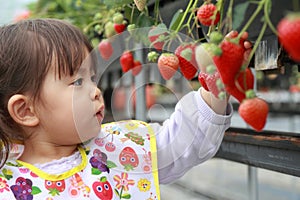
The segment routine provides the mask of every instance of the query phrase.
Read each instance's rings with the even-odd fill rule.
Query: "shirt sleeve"
[[[181,177],[191,168],[213,157],[219,148],[223,138],[225,130],[229,128],[233,110],[231,104],[228,104],[225,115],[218,115],[208,106],[202,98],[199,91],[193,91],[184,96],[176,105],[174,113],[161,125],[157,123],[152,123],[151,125],[156,134],[157,146],[157,152],[159,179],[161,184],[167,184]]]

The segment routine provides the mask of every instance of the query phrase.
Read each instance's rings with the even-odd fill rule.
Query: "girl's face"
[[[41,92],[41,100],[37,102],[40,122],[41,127],[49,141],[59,145],[66,145],[77,144],[88,140],[96,136],[99,132],[101,123],[104,117],[104,104],[102,95],[100,90],[97,86],[96,74],[92,71],[90,61],[85,61],[74,76],[64,76],[63,74],[60,80],[53,66],[49,71],[43,84]]]

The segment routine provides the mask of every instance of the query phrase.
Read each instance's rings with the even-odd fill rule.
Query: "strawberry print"
[[[139,164],[139,159],[137,154],[134,149],[133,149],[130,147],[125,147],[121,152],[119,156],[119,161],[126,171],[128,171],[132,170],[138,166]]]
[[[64,180],[56,181],[45,180],[45,187],[48,191],[49,189],[49,194],[51,194],[52,196],[61,195],[59,194],[65,190],[65,182]]]
[[[300,17],[299,13],[297,14],[292,14],[288,15],[282,19],[280,21],[277,26],[278,35],[279,41],[283,47],[295,62],[300,62],[300,33]]]
[[[158,59],[158,68],[162,76],[165,80],[168,80],[172,78],[178,69],[179,67],[179,60],[177,56],[171,53],[162,53]]]
[[[245,93],[247,98],[243,100],[238,109],[239,114],[247,124],[257,131],[261,131],[264,127],[266,123],[267,118],[269,109],[267,102],[260,98],[256,96],[253,90],[249,90]]]
[[[92,186],[94,192],[99,199],[104,200],[111,200],[113,197],[113,192],[111,184],[108,181],[106,177],[101,177],[99,181],[94,182]]]
[[[186,45],[181,45],[176,48],[175,53],[179,60],[179,67],[181,72],[186,79],[190,80],[195,77],[195,73],[196,74],[198,70],[196,61],[195,56],[195,50],[196,44],[188,44]]]
[[[220,14],[215,5],[211,3],[207,3],[209,4],[204,4],[201,6],[199,8],[197,12],[197,17],[201,24],[205,25],[206,26],[216,25],[219,22],[220,18]]]

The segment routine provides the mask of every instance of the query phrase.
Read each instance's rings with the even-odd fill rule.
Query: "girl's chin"
[[[92,131],[91,129],[86,132],[84,133],[86,134],[80,134],[80,137],[79,135],[81,142],[82,143],[83,143],[92,139],[99,136],[99,135],[101,131],[101,126],[97,126],[99,127],[95,127]]]

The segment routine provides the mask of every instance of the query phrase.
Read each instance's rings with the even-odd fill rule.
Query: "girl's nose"
[[[97,100],[99,100],[100,99],[102,94],[101,95],[101,91],[97,86],[94,88],[94,92],[92,92],[92,99]]]

